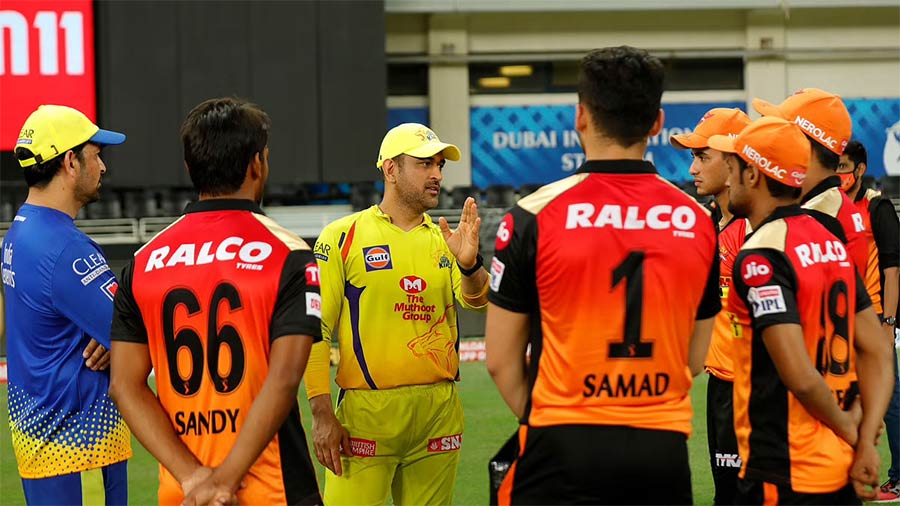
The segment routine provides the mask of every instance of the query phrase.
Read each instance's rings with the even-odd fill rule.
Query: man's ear
[[[664,124],[665,116],[664,109],[660,108],[656,119],[653,124],[649,133],[649,137],[653,137],[660,133],[662,129]]]
[[[79,171],[80,163],[76,154],[73,150],[68,150],[63,156],[63,170],[65,170],[67,174],[74,177],[78,175]]]
[[[761,183],[762,177],[763,177],[759,169],[756,165],[751,164],[745,169],[746,179],[746,186],[753,188],[757,188]]]
[[[589,121],[588,114],[583,104],[580,102],[576,105],[575,124],[576,131],[580,132],[584,132],[587,127]]]
[[[863,177],[866,172],[867,168],[867,164],[864,162],[862,162],[858,164],[856,169],[858,172],[857,178],[860,179]]]
[[[248,165],[247,172],[247,176],[253,180],[261,179],[262,175],[262,152],[257,152],[251,160]]]
[[[397,163],[391,158],[383,160],[381,169],[384,176],[385,182],[396,182],[396,173],[398,169]]]

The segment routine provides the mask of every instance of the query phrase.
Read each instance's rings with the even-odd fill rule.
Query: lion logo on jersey
[[[450,370],[455,349],[456,342],[449,330],[441,327],[446,320],[451,328],[456,326],[455,306],[451,304],[445,307],[442,315],[425,333],[416,337],[408,342],[407,346],[416,358],[427,357],[439,368]]]

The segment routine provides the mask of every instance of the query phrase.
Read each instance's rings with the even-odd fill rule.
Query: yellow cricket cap
[[[441,142],[435,133],[424,125],[416,123],[405,123],[395,127],[388,131],[383,140],[380,149],[376,167],[380,169],[384,160],[404,154],[419,158],[427,158],[442,152],[447,159],[453,161],[458,161],[462,154],[456,145]]]
[[[30,158],[20,159],[19,163],[23,168],[48,161],[87,141],[100,145],[114,145],[123,143],[126,138],[124,134],[101,129],[87,118],[83,113],[71,107],[56,105],[40,105],[26,120],[20,132],[15,148],[26,148],[34,155]]]

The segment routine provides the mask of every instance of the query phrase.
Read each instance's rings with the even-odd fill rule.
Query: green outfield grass
[[[487,462],[516,428],[516,421],[503,402],[492,383],[483,363],[462,363],[460,390],[466,417],[466,428],[461,453],[461,462],[454,497],[456,505],[487,505],[488,498]],[[712,503],[713,485],[708,462],[705,423],[706,376],[698,377],[692,392],[694,408],[694,432],[689,442],[693,488],[695,504],[707,505]],[[16,468],[9,432],[6,386],[0,384],[0,396],[3,407],[0,422],[0,505],[24,505],[24,499]],[[158,468],[156,462],[135,439],[134,444],[134,456],[129,463],[129,485],[130,503],[138,505],[155,504]],[[310,414],[305,396],[301,396],[300,404],[303,412],[304,424],[309,435]],[[883,466],[882,475],[886,474],[888,453],[884,439],[880,447]],[[322,468],[317,464],[320,482],[322,484]],[[653,477],[647,476],[648,483],[652,483]]]

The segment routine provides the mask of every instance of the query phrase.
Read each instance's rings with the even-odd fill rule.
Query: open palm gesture
[[[444,217],[439,217],[439,225],[444,238],[451,252],[463,268],[474,267],[479,249],[479,233],[481,222],[474,198],[469,197],[465,200],[459,224],[455,230],[451,230],[447,221]]]

